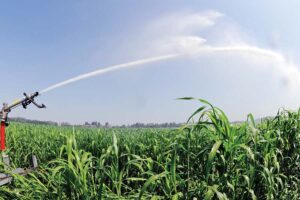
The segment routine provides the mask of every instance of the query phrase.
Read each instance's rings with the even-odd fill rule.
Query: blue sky
[[[190,0],[182,1],[166,0],[162,1],[150,0],[116,0],[106,1],[2,1],[0,8],[0,65],[2,78],[1,101],[11,102],[25,91],[33,92],[77,75],[113,65],[145,58],[173,53],[189,52],[189,55],[177,59],[159,62],[127,70],[122,70],[78,82],[52,91],[41,96],[40,100],[49,107],[42,111],[32,108],[25,111],[21,109],[12,112],[10,116],[20,116],[32,119],[63,121],[78,123],[97,120],[103,123],[107,121],[116,124],[127,124],[137,122],[182,122],[200,105],[196,102],[185,102],[174,100],[179,97],[192,96],[206,99],[224,110],[232,120],[243,120],[250,111],[257,117],[274,115],[280,107],[295,109],[299,108],[300,96],[297,90],[300,82],[298,68],[300,61],[298,54],[300,43],[300,30],[295,23],[300,16],[299,11],[300,5],[299,1],[248,1],[208,1]],[[204,48],[205,52],[195,53]]]

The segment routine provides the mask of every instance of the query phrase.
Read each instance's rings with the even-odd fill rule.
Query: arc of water
[[[55,89],[72,83],[78,81],[89,78],[95,76],[113,71],[124,69],[146,64],[160,61],[170,59],[175,58],[179,56],[179,54],[171,54],[167,55],[149,58],[135,61],[122,64],[116,65],[110,67],[104,68],[91,72],[80,75],[53,85],[40,91],[40,94],[42,94],[50,91]]]
[[[275,61],[278,61],[284,64],[286,66],[277,66],[277,70],[284,74],[288,76],[292,79],[293,77],[300,80],[300,72],[298,68],[293,65],[288,63],[286,59],[280,54],[276,52],[266,49],[260,48],[253,46],[241,45],[243,46],[226,46],[222,47],[204,46],[201,47],[192,54],[211,53],[224,52],[249,53],[256,56],[261,56],[269,58]],[[165,60],[176,58],[176,57],[189,54],[191,53],[183,53],[179,54],[172,54],[161,56],[148,58],[126,63],[112,66],[110,67],[98,69],[98,70],[80,75],[72,78],[53,85],[40,91],[40,94],[42,94],[63,86],[70,84],[74,82],[89,78],[95,76],[106,73],[123,69],[160,61]]]

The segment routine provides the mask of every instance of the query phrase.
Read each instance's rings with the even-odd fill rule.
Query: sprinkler
[[[9,125],[8,120],[8,114],[15,108],[21,105],[25,109],[26,109],[28,105],[32,103],[34,105],[39,108],[45,108],[47,107],[43,104],[39,104],[35,102],[35,98],[39,96],[39,92],[32,93],[34,94],[29,95],[25,93],[22,95],[26,96],[10,104],[4,103],[3,102],[3,107],[1,111],[0,112],[1,125],[0,130],[0,148],[2,152],[2,158],[6,169],[9,167],[10,163],[9,156],[4,153],[5,149],[6,149],[5,140],[5,130],[8,125]],[[12,174],[26,175],[38,167],[36,155],[35,157],[33,154],[32,159],[32,168],[18,168],[12,171]],[[10,174],[0,173],[0,186],[6,184],[10,183],[12,181],[12,177]]]
[[[6,168],[9,168],[9,157],[4,153],[6,148],[5,143],[5,129],[8,125],[8,114],[15,108],[22,105],[25,110],[29,104],[33,104],[39,108],[47,108],[44,104],[39,105],[33,100],[40,95],[68,84],[95,76],[110,72],[137,66],[169,59],[175,58],[179,56],[179,54],[173,54],[169,55],[154,57],[135,61],[122,64],[116,65],[106,68],[102,68],[95,71],[83,74],[61,82],[53,85],[40,91],[41,92],[36,92],[30,95],[24,93],[24,97],[10,104],[4,103],[2,110],[0,110],[0,141],[0,149],[2,152],[2,159]],[[18,168],[14,170],[9,174],[0,173],[0,186],[6,184],[10,183],[12,181],[12,177],[10,174],[14,174],[25,175],[37,168],[37,161],[36,156],[32,155],[32,167],[28,169],[24,168]]]

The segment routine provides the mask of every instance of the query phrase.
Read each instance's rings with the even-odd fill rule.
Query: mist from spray
[[[273,61],[271,66],[269,66],[275,70],[275,71],[281,75],[284,81],[289,85],[286,86],[291,86],[293,85],[298,87],[300,84],[300,73],[299,69],[293,62],[289,61],[281,54],[277,52],[267,49],[259,48],[255,46],[243,45],[239,46],[232,46],[218,47],[214,47],[208,46],[204,48],[199,50],[198,52],[216,53],[220,52],[225,53],[227,52],[249,54],[253,56],[258,56],[262,58],[267,58]],[[252,61],[253,59],[255,57],[252,57]]]
[[[178,57],[180,55],[178,54],[171,54],[167,55],[148,58],[135,61],[117,65],[111,66],[106,68],[102,68],[98,70],[83,74],[61,82],[53,85],[40,91],[39,93],[42,94],[61,87],[78,81],[96,76],[110,72],[128,68],[131,68],[136,66],[143,65],[150,63],[166,60]]]
[[[267,58],[280,63],[281,64],[276,64],[271,66],[277,70],[280,74],[284,76],[288,82],[292,82],[300,84],[300,72],[298,68],[294,65],[290,63],[280,54],[276,52],[267,49],[259,48],[255,46],[241,45],[243,46],[232,46],[216,47],[203,45],[193,49],[188,52],[187,51],[175,54],[171,54],[162,56],[148,58],[126,63],[112,66],[106,68],[102,68],[98,70],[80,75],[53,85],[39,92],[42,94],[61,87],[81,80],[104,74],[110,72],[134,67],[165,60],[172,59],[176,58],[180,56],[185,56],[194,55],[199,56],[203,54],[212,53],[217,54],[215,53],[221,52],[225,53],[227,52],[234,53],[251,54],[252,56],[263,57]]]

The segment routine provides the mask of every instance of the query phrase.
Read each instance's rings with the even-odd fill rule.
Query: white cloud
[[[206,29],[215,25],[217,19],[223,17],[223,14],[216,11],[204,11],[206,12],[194,13],[175,13],[159,17],[159,18],[148,26],[148,32],[151,32],[159,34],[166,34],[170,35],[179,34],[183,34],[192,33]]]
[[[287,60],[285,56],[281,53],[270,49],[262,48],[257,45],[254,45],[253,41],[250,42],[246,39],[251,38],[227,19],[225,15],[217,11],[208,11],[197,13],[178,13],[166,15],[149,24],[144,33],[147,43],[148,41],[147,49],[156,54],[163,54],[176,53],[202,56],[204,54],[209,54],[213,56],[232,54],[236,55],[237,58],[242,55],[245,61],[248,62],[253,63],[256,70],[267,70],[269,69],[281,77],[281,81],[286,85],[293,86],[300,86],[300,72],[297,66],[292,62]],[[235,59],[233,55],[231,59]]]
[[[228,57],[220,68],[220,70],[225,70],[229,62],[236,60],[240,62],[243,57],[243,63],[234,63],[239,66],[240,77],[243,73],[244,63],[249,67],[250,66],[255,70],[272,75],[272,81],[279,83],[283,83],[291,89],[300,87],[300,73],[296,64],[282,53],[276,48],[277,50],[260,47],[255,41],[255,37],[249,34],[231,19],[224,14],[213,10],[199,12],[178,12],[159,16],[142,27],[132,30],[132,34],[128,34],[124,39],[115,46],[112,56],[115,63],[127,62],[127,61],[171,54],[185,54],[190,55],[189,59],[195,58],[201,60],[201,55],[209,55],[214,59]],[[98,58],[99,51],[95,55]],[[247,80],[247,74],[244,79]]]

